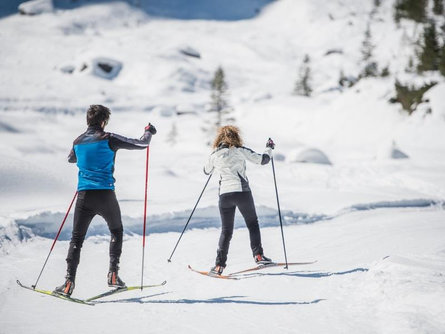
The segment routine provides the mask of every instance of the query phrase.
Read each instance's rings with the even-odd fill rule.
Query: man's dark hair
[[[87,112],[87,125],[90,126],[101,126],[103,122],[108,123],[109,117],[111,113],[109,109],[107,107],[100,105],[90,105],[90,106]]]

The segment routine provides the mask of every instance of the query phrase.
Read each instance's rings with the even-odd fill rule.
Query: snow
[[[410,155],[408,155],[401,150],[394,141],[389,145],[386,144],[382,145],[382,146],[377,154],[377,158],[382,159],[408,159]]]
[[[443,211],[438,209],[385,209],[371,213],[360,211],[321,223],[287,227],[285,233],[289,260],[293,261],[318,260],[317,264],[267,270],[238,281],[217,280],[192,273],[186,267],[187,262],[199,269],[208,269],[214,256],[218,229],[198,229],[186,232],[170,264],[166,261],[180,233],[150,234],[147,240],[145,283],[158,283],[167,278],[168,284],[162,288],[131,292],[105,299],[93,308],[57,300],[15,287],[15,279],[32,283],[50,245],[50,239],[37,239],[28,241],[0,260],[3,271],[12,273],[1,282],[2,300],[2,329],[8,332],[25,332],[30,328],[37,328],[36,332],[99,332],[105,329],[119,332],[131,326],[132,332],[141,333],[148,331],[173,333],[183,331],[224,333],[229,329],[236,333],[255,331],[264,333],[279,329],[286,333],[293,333],[297,329],[303,332],[333,332],[394,333],[441,332],[444,327],[444,279]],[[75,297],[87,297],[106,289],[105,284],[107,265],[108,236],[89,238],[85,243],[77,280]],[[125,281],[137,284],[140,279],[140,263],[141,237],[127,237],[124,243],[121,271]],[[248,244],[248,232],[243,229],[235,231],[230,250],[227,271],[231,272],[253,265]],[[63,279],[67,240],[57,244],[40,284],[46,287],[56,286]],[[278,260],[283,259],[279,228],[262,228],[262,235],[266,253]],[[68,312],[73,326],[67,326],[64,318]],[[224,318],[224,326],[214,326]],[[271,321],[257,321],[266,318]]]
[[[101,78],[111,80],[117,77],[122,68],[123,64],[119,61],[112,59],[104,57],[100,57],[92,60],[92,74],[97,76]]]
[[[24,15],[36,15],[53,11],[53,9],[52,0],[32,0],[20,4],[18,7],[19,12]]]
[[[303,146],[291,153],[291,161],[295,162],[310,163],[323,164],[327,165],[331,165],[331,163],[328,157],[321,150],[314,148],[308,148]]]
[[[369,333],[443,333],[445,329],[445,210],[445,81],[437,74],[404,73],[421,27],[403,19],[398,27],[392,20],[393,1],[384,1],[372,16],[373,1],[245,0],[242,5],[234,1],[140,1],[141,9],[126,2],[57,0],[52,11],[32,16],[13,14],[9,5],[0,3],[0,269],[0,333],[113,332],[198,332]],[[14,280],[33,285],[76,189],[77,167],[65,162],[73,141],[85,128],[85,110],[93,103],[104,104],[113,110],[107,131],[138,138],[149,121],[158,129],[150,148],[150,156],[145,283],[169,282],[165,287],[127,293],[105,299],[93,307],[72,304],[18,288]],[[318,261],[312,265],[264,270],[241,280],[228,282],[200,276],[187,270],[187,264],[204,271],[213,265],[220,226],[217,204],[218,179],[212,178],[170,264],[168,258],[207,179],[201,168],[211,150],[204,131],[211,79],[219,65],[224,69],[229,88],[229,100],[247,146],[261,153],[269,136],[275,141],[275,167],[289,261]],[[126,231],[120,271],[129,285],[140,283],[145,156],[141,151],[119,151],[116,160],[116,190]],[[260,221],[265,254],[281,262],[284,258],[271,166],[246,165]],[[105,222],[98,216],[92,223],[83,248],[74,297],[86,298],[105,289],[109,235]],[[49,290],[62,283],[65,272],[65,259],[72,227],[72,211],[38,285]],[[360,48],[369,22],[379,70],[388,65],[389,77],[361,79],[351,87],[339,87],[340,73],[355,79],[363,69]],[[398,104],[390,104],[396,79],[417,85],[433,81],[439,82],[425,94],[421,108],[409,117]],[[243,219],[237,214],[226,273],[253,266]],[[291,94],[305,54],[311,57],[313,96],[309,98]],[[121,70],[109,81],[92,74],[94,59],[116,60]],[[329,160],[332,164],[294,163],[297,154],[305,150]],[[410,159],[393,159],[396,152],[407,154]],[[67,326],[66,314],[76,326]]]

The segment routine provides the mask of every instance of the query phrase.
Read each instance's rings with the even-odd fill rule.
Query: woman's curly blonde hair
[[[213,143],[213,147],[214,149],[218,148],[219,145],[223,143],[229,145],[229,147],[240,147],[244,144],[240,136],[240,131],[238,127],[232,125],[228,125],[219,128],[216,136]]]

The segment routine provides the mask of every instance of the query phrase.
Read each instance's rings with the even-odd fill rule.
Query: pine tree
[[[439,65],[440,51],[436,30],[436,27],[434,21],[432,21],[427,25],[425,26],[423,36],[422,48],[419,54],[419,64],[417,68],[419,72],[427,71],[431,71],[438,70]]]
[[[372,38],[370,29],[370,25],[368,22],[367,28],[365,32],[365,37],[362,43],[362,51],[361,49],[362,57],[363,62],[367,62],[372,58],[374,47],[371,40]]]
[[[410,19],[420,23],[425,22],[427,17],[426,11],[428,3],[428,0],[396,0],[394,7],[394,18],[397,23],[402,18]]]
[[[444,13],[444,5],[443,0],[433,0],[433,10],[434,14],[439,15],[445,14]]]
[[[362,57],[363,62],[364,60],[365,66],[361,75],[362,76],[364,77],[377,76],[378,72],[378,67],[376,62],[372,61],[374,46],[372,43],[372,37],[370,27],[369,23],[365,32],[365,37],[363,42],[362,43],[362,51],[361,49]]]
[[[215,125],[217,127],[223,126],[226,123],[233,121],[233,118],[229,117],[229,115],[232,110],[229,105],[227,98],[228,92],[228,86],[225,80],[225,74],[222,68],[220,66],[216,71],[213,79],[211,83],[212,92],[211,95],[211,106],[209,111],[217,113]]]
[[[299,78],[296,83],[295,86],[294,90],[294,94],[299,95],[310,97],[312,93],[311,82],[311,78],[310,59],[309,55],[306,54],[303,60],[303,63],[300,68],[299,74]]]
[[[225,80],[225,74],[222,68],[218,67],[211,82],[211,100],[208,112],[211,117],[206,117],[204,121],[205,125],[203,129],[208,135],[209,138],[213,138],[215,134],[217,129],[222,126],[229,124],[234,123],[235,119],[230,115],[233,110],[230,106],[228,100],[228,86]],[[210,145],[212,141],[208,140],[208,145]],[[216,115],[214,118],[212,114]]]

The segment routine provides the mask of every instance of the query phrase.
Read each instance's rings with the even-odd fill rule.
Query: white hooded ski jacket
[[[204,173],[207,175],[211,174],[215,169],[220,175],[220,181],[219,194],[221,195],[225,193],[236,192],[250,191],[248,180],[246,173],[246,159],[257,164],[267,164],[272,156],[272,149],[267,147],[263,154],[259,154],[248,148],[244,147],[229,147],[223,144],[211,154],[204,168]]]

